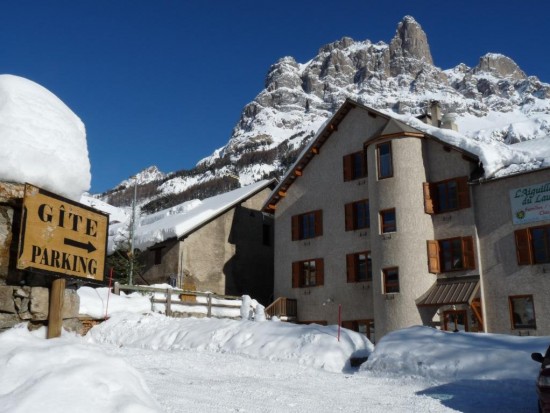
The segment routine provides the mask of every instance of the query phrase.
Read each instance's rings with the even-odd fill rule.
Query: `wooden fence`
[[[178,305],[194,307],[206,307],[206,317],[212,317],[212,309],[221,308],[240,310],[242,298],[237,296],[219,295],[218,294],[184,290],[175,288],[165,288],[141,286],[122,285],[115,282],[113,293],[120,295],[120,291],[126,291],[148,293],[152,293],[151,302],[153,307],[156,303],[165,305],[165,313],[168,317],[173,315],[173,306]],[[159,293],[164,294],[164,298],[156,298],[154,295]],[[206,301],[197,301],[197,297],[203,297]],[[179,296],[180,300],[174,300],[173,295]],[[185,313],[195,313],[192,311],[181,311]]]

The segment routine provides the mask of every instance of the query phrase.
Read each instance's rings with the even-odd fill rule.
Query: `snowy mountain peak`
[[[494,75],[498,77],[509,78],[516,80],[522,80],[527,78],[526,75],[512,59],[501,54],[493,53],[488,53],[481,57],[477,66],[473,70],[474,73],[486,72]]]
[[[433,65],[433,61],[428,43],[427,36],[415,19],[410,16],[405,16],[398,25],[395,35],[390,44],[390,59],[395,60],[401,58],[411,58],[426,62]]]
[[[235,184],[246,185],[264,179],[283,176],[302,149],[321,126],[348,98],[378,110],[417,116],[424,113],[430,100],[439,100],[444,114],[454,112],[460,133],[481,141],[497,140],[508,144],[550,135],[550,85],[524,73],[512,59],[500,54],[488,53],[481,57],[478,66],[471,68],[464,64],[445,70],[434,66],[427,36],[418,22],[410,16],[406,16],[398,23],[395,35],[389,43],[368,40],[356,41],[346,36],[319,48],[319,52],[304,64],[289,56],[278,59],[267,71],[265,86],[252,101],[245,106],[227,144],[199,162],[194,170],[176,172],[167,176],[155,195],[164,208],[191,199],[215,195],[217,191],[234,189]],[[178,197],[177,201],[166,203],[166,197]]]
[[[132,186],[136,183],[139,185],[143,185],[151,182],[164,179],[166,176],[166,174],[160,171],[156,166],[152,165],[133,176],[121,182],[116,188],[126,188]]]

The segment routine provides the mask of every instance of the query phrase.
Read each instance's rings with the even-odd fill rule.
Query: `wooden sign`
[[[54,273],[54,274],[103,281],[104,277],[105,259],[107,249],[108,215],[85,205],[77,203],[32,185],[26,183],[23,207],[17,266],[20,269]]]

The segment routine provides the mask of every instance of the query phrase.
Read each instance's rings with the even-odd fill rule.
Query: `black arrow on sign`
[[[66,238],[64,240],[64,244],[67,245],[82,249],[87,250],[88,254],[96,250],[95,246],[89,241],[88,243],[84,243],[72,239]]]

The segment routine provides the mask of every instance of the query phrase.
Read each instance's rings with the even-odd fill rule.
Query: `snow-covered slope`
[[[323,123],[348,98],[375,109],[402,115],[417,116],[426,112],[429,102],[434,99],[440,102],[444,113],[454,113],[460,132],[474,141],[484,142],[497,141],[512,145],[527,140],[543,138],[550,135],[550,85],[524,73],[512,59],[500,54],[488,53],[480,58],[478,65],[471,67],[461,64],[456,67],[444,70],[436,66],[437,56],[432,57],[426,35],[415,19],[407,15],[398,25],[395,35],[389,44],[384,42],[358,41],[346,37],[322,47],[312,59],[305,63],[296,62],[293,57],[284,57],[270,67],[265,80],[265,87],[254,100],[245,106],[227,144],[199,162],[196,168],[183,174],[168,174],[155,197],[166,196],[223,176],[237,176],[241,185],[272,177],[280,177]]]

